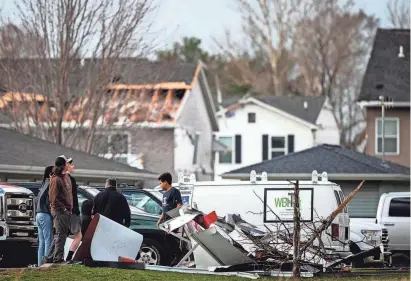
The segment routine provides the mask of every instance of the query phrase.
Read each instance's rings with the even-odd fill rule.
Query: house
[[[107,93],[102,99],[98,119],[87,106],[90,102],[89,98],[74,93],[65,112],[63,123],[63,138],[68,145],[83,151],[87,141],[85,137],[91,129],[95,130],[91,153],[107,158],[112,158],[120,162],[159,173],[170,172],[176,177],[178,172],[195,173],[200,180],[212,179],[214,172],[213,132],[218,131],[218,126],[214,104],[206,76],[206,66],[202,63],[159,62],[140,59],[125,59],[120,60],[116,75],[107,86]],[[55,118],[47,114],[54,111],[47,108],[54,106],[45,101],[36,99],[39,103],[35,122],[30,118],[31,123],[42,122]],[[80,80],[90,69],[87,61],[82,61],[77,72],[70,79],[71,85],[82,84]],[[11,108],[13,102],[3,102],[3,111]],[[15,93],[4,93],[2,97],[9,97]],[[31,99],[31,94],[20,93]],[[79,78],[78,84],[72,81]]]
[[[265,171],[268,175],[268,180],[307,180],[311,179],[311,175],[314,169],[320,174],[323,172],[327,172],[329,180],[340,185],[345,196],[352,192],[363,179],[365,183],[348,205],[350,217],[362,217],[375,218],[379,199],[382,194],[387,192],[402,191],[409,191],[410,185],[410,168],[390,162],[382,163],[381,159],[338,146],[326,144],[322,144],[314,147],[297,152],[282,156],[228,172],[222,175],[223,179],[249,180],[250,176],[250,172],[254,170],[259,174]]]
[[[0,128],[0,182],[33,181],[38,181],[43,179],[44,170],[47,165],[53,165],[55,160],[58,156],[63,154],[73,158],[76,167],[74,175],[79,184],[91,184],[98,183],[101,185],[109,177],[115,178],[121,183],[126,183],[136,185],[144,184],[145,181],[152,181],[157,179],[158,175],[143,169],[135,168],[112,160],[106,159],[80,151],[61,146],[60,145],[7,129]]]
[[[220,175],[226,172],[280,156],[303,150],[322,143],[339,144],[339,135],[337,126],[329,105],[325,97],[303,96],[247,96],[234,103],[226,106],[218,111],[219,132],[215,134],[218,141],[225,146],[225,149],[221,148],[215,160],[215,178],[220,180]]]
[[[367,141],[365,150],[367,154],[383,158],[386,160],[410,167],[410,30],[398,29],[378,29],[376,34],[372,51],[363,80],[361,91],[358,100],[360,105],[365,109],[366,115],[366,125]],[[380,97],[383,99],[385,107],[384,111],[384,121],[382,117],[382,107]],[[384,123],[384,135],[382,128],[383,121]]]

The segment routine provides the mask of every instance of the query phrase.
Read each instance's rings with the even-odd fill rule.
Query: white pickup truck
[[[381,225],[388,230],[389,238],[389,250],[392,254],[392,261],[394,265],[403,265],[410,266],[410,192],[390,192],[382,195],[379,202],[375,223]]]

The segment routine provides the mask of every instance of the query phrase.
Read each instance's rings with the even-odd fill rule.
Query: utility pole
[[[382,139],[382,159],[383,165],[385,162],[385,130],[384,126],[385,110],[384,96],[380,95],[382,96],[379,96],[380,101],[381,105],[381,123]],[[378,145],[378,138],[377,140],[377,147]]]

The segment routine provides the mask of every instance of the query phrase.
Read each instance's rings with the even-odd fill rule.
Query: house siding
[[[409,167],[410,167],[410,108],[397,108],[395,109],[387,109],[385,112],[385,117],[392,117],[399,118],[400,122],[400,142],[399,140],[400,146],[399,155],[385,155],[385,160],[386,160]],[[381,118],[381,108],[367,108],[367,137],[366,154],[381,157],[381,155],[376,155],[375,150],[376,134],[375,130],[376,126],[376,118]]]
[[[199,132],[200,134],[198,146],[197,163],[198,168],[205,170],[205,173],[201,172],[196,173],[199,180],[212,180],[214,171],[213,166],[212,143],[213,131],[210,119],[205,102],[203,92],[206,88],[201,86],[200,78],[203,76],[199,75],[199,79],[195,83],[192,89],[189,93],[183,109],[177,121],[178,123],[193,134]],[[176,155],[176,157],[187,157],[183,155]]]
[[[390,192],[400,192],[409,191],[410,181],[400,182],[374,181],[367,181],[364,185],[353,198],[348,205],[348,211],[351,218],[375,218],[378,206],[379,200],[382,194]],[[348,196],[358,185],[360,181],[333,181],[340,185],[345,196]]]
[[[174,170],[174,128],[140,128],[138,129],[130,130],[131,140],[130,146],[132,154],[136,154],[143,153],[143,165],[146,170],[159,173],[168,172],[172,173],[174,179],[177,176]]]
[[[235,137],[237,135],[242,135],[242,141],[241,150],[242,158],[241,164],[236,164],[234,160],[231,164],[219,163],[219,154],[215,160],[215,179],[220,180],[222,174],[239,168],[258,163],[262,161],[263,150],[262,139],[263,135],[274,136],[284,136],[286,140],[285,149],[287,153],[287,135],[294,135],[294,152],[300,151],[312,147],[314,143],[313,133],[309,127],[289,119],[284,116],[257,105],[251,103],[234,111],[232,116],[227,116],[223,115],[218,117],[219,125],[219,132],[215,134],[217,138],[227,136]],[[256,113],[256,123],[248,123],[248,113]],[[269,140],[269,150],[271,142]]]

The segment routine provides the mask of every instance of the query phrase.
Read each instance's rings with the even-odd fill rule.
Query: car
[[[130,205],[131,215],[131,229],[143,235],[143,242],[139,252],[136,258],[136,261],[152,265],[170,265],[178,257],[182,254],[178,246],[178,241],[175,237],[168,235],[157,227],[157,222],[159,218],[159,207],[159,199],[146,190],[136,189],[130,189],[130,191],[117,189],[125,195]],[[104,188],[100,187],[79,186],[77,194],[80,210],[82,203],[86,200],[92,200]],[[19,186],[24,187],[30,190],[37,196],[42,183],[40,182],[18,182],[12,184]],[[134,190],[139,191],[134,193]]]

